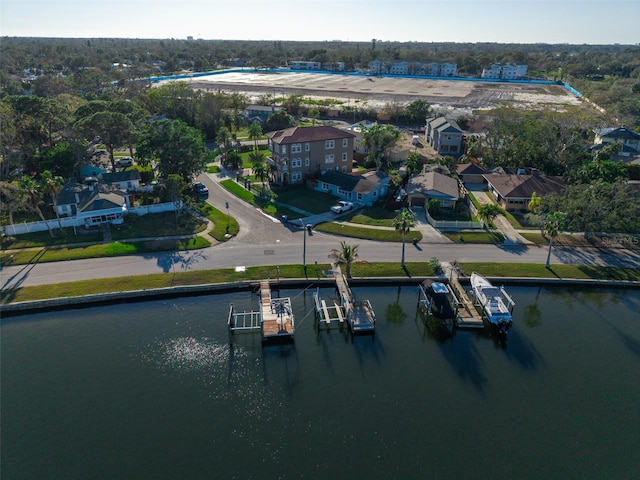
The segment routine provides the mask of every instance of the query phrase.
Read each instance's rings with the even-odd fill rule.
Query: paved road
[[[317,232],[304,236],[302,228],[283,224],[233,196],[217,183],[225,176],[204,174],[198,178],[209,187],[209,202],[225,212],[225,202],[229,202],[229,212],[240,222],[240,232],[237,237],[226,243],[195,251],[179,252],[163,252],[112,258],[102,258],[6,267],[0,271],[1,288],[42,285],[81,280],[180,271],[271,265],[300,264],[304,261],[309,265],[328,262],[328,254],[334,248],[338,248],[343,238]],[[546,261],[547,249],[531,245],[461,245],[442,240],[434,236],[416,246],[406,244],[406,262],[428,261],[435,256],[442,262],[477,262],[542,263]],[[640,251],[623,249],[607,250],[592,248],[567,248],[553,251],[552,263],[618,266],[640,268]],[[360,259],[366,261],[400,261],[402,244],[379,242],[352,239],[350,243],[359,245]]]
[[[303,234],[302,229],[292,232],[279,223],[274,227],[280,234],[270,238],[271,242],[252,243],[255,233],[249,234],[243,239],[239,238],[226,243],[200,250],[183,252],[162,252],[122,257],[79,260],[64,262],[7,267],[2,270],[2,287],[34,286],[80,280],[179,271],[270,265],[299,264],[303,261]],[[545,247],[517,246],[435,244],[429,243],[416,246],[406,244],[406,262],[426,261],[435,256],[442,262],[506,262],[545,263],[547,251]],[[640,253],[636,250],[625,250],[605,251],[597,249],[571,249],[557,251],[553,256],[553,263],[620,266],[640,268]],[[338,248],[342,238],[318,233],[306,237],[305,261],[309,265],[328,262],[328,254],[332,248]],[[353,240],[359,244],[360,259],[366,261],[401,261],[401,244]],[[266,224],[271,228],[271,221]]]

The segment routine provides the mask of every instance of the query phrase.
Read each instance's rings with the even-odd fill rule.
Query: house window
[[[305,166],[309,167],[308,166],[310,165],[310,161],[309,157],[306,157],[305,160]]]
[[[299,153],[302,151],[302,147],[301,144],[293,144],[291,147],[291,153]]]
[[[344,138],[342,142],[342,147],[346,148],[347,146],[348,148],[348,138]]]
[[[363,197],[362,193],[357,193],[357,200],[362,201]]]
[[[338,195],[342,196],[346,196],[347,195],[347,191],[343,190],[345,189],[340,188],[339,187],[337,191]]]
[[[342,152],[342,161],[347,161],[348,155],[345,151],[343,154]]]
[[[274,144],[274,150],[276,153],[280,153],[280,145],[278,144]]]
[[[340,170],[340,166],[337,165],[335,168],[336,171],[339,171]]]
[[[334,163],[334,155],[332,154],[328,154],[330,155],[325,155],[325,164],[332,163]]]
[[[326,182],[322,182],[320,183],[321,189],[329,191],[328,190],[330,189],[329,184],[325,183]]]
[[[377,191],[373,191],[372,195],[374,198],[377,197],[378,192]]]
[[[347,167],[345,166],[342,167],[342,172],[345,173],[346,173],[347,169]]]
[[[325,149],[334,149],[335,147],[335,140],[326,140],[325,143]]]
[[[293,182],[297,182],[302,180],[302,173],[300,172],[292,172],[291,177],[291,181]]]
[[[299,158],[293,158],[292,161],[292,168],[301,167],[302,165],[302,160]]]
[[[305,145],[305,151],[308,152],[310,151],[310,145],[311,144],[307,143]]]
[[[288,153],[286,151],[286,145],[282,145],[282,153],[284,154]]]

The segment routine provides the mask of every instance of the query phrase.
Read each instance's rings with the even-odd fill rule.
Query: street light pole
[[[229,231],[230,216],[229,211],[229,204],[228,200],[225,204],[227,211],[227,221],[226,232],[228,235]]]
[[[303,232],[303,268],[306,274],[306,227],[305,227],[303,219],[302,218],[300,219]]]

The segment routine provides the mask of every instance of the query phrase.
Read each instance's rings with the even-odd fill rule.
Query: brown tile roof
[[[561,177],[554,176],[534,175],[491,174],[483,175],[488,182],[502,197],[509,198],[530,198],[534,192],[539,196],[543,196],[550,193],[559,193],[564,189],[565,184]]]
[[[309,126],[305,127],[294,127],[269,133],[268,136],[274,143],[281,144],[289,144],[305,142],[321,141],[334,139],[349,138],[356,137],[352,133],[330,126]]]

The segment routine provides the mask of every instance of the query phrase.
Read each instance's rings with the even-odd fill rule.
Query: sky
[[[300,0],[0,0],[0,36],[28,37],[123,38],[177,38],[251,40],[370,41],[375,38],[382,41],[536,43],[605,44],[640,44],[640,0]]]

